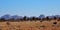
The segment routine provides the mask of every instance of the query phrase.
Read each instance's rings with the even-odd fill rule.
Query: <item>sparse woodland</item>
[[[59,21],[60,19],[60,17],[58,17],[58,18],[54,16],[53,18],[49,18],[49,16],[43,17],[45,18],[34,17],[34,16],[30,18],[30,17],[25,16],[22,18],[16,18],[18,19],[11,18],[6,20],[5,18],[0,18],[0,22],[5,21],[48,21],[55,20]]]
[[[19,18],[17,19],[11,18],[6,20],[5,18],[0,18],[0,30],[60,30],[60,18],[59,17],[55,17],[55,16],[52,18],[51,18],[48,16],[47,16],[43,18],[36,17],[34,16],[30,18],[31,17],[24,16],[23,18]]]

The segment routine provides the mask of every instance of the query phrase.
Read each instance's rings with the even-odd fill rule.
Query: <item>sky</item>
[[[52,15],[60,15],[60,0],[0,0],[0,16],[2,16],[6,14],[14,15],[25,16],[38,16],[42,14],[47,15],[45,16]]]

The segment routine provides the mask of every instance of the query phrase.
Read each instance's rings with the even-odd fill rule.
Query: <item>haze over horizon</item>
[[[2,16],[6,14],[14,15],[27,16],[38,16],[42,14],[47,15],[45,16],[50,15],[60,15],[60,0],[0,0],[0,16]]]

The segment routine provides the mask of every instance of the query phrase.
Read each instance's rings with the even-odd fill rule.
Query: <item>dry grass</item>
[[[34,22],[36,21],[30,21],[18,22],[0,22],[0,30],[60,30],[60,21],[56,21],[52,20],[53,21],[44,21],[42,22],[38,21]],[[52,24],[55,22],[57,22],[57,24]]]

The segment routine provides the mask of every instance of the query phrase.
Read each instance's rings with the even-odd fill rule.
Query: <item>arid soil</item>
[[[44,22],[36,21],[26,21],[20,22],[22,21],[18,22],[0,22],[0,30],[60,30],[60,21],[52,20],[50,21],[42,21]]]

